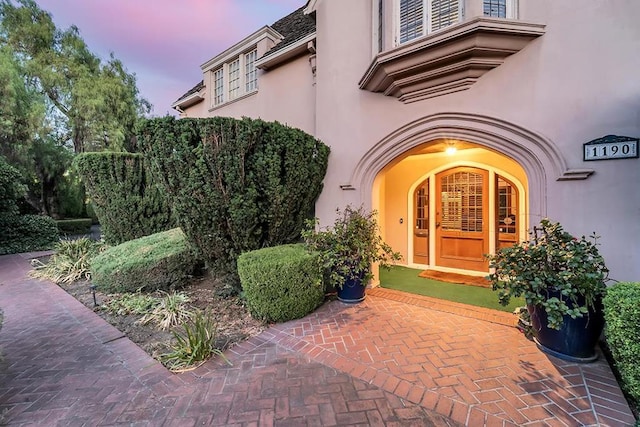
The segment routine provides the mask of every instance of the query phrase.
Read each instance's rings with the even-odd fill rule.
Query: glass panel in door
[[[437,201],[436,216],[436,265],[447,267],[481,271],[488,271],[488,263],[484,256],[489,251],[488,202],[488,172],[482,169],[462,167],[448,170],[436,175]]]

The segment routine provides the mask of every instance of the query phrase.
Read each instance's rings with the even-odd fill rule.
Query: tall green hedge
[[[606,341],[621,379],[621,386],[633,400],[638,411],[640,411],[640,365],[638,361],[640,354],[640,282],[621,282],[607,289],[607,293],[603,301],[606,324],[605,331]]]
[[[83,181],[101,225],[101,233],[107,243],[115,245],[144,236],[174,228],[176,224],[167,200],[152,179],[143,156],[139,154],[107,152],[92,152],[78,155],[73,162]]]
[[[205,263],[239,289],[236,260],[242,252],[298,241],[305,219],[312,215],[315,202],[321,191],[330,149],[318,140],[302,131],[276,123],[247,119],[238,120],[230,118],[180,119],[166,117],[142,121],[138,131],[138,143],[149,158],[166,194],[170,197],[181,227],[189,239],[198,249]]]

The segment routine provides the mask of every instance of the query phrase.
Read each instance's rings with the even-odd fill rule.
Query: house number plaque
[[[639,158],[639,138],[634,138],[622,136],[610,135],[597,139],[593,140],[587,143],[583,144],[584,161],[590,161],[614,159],[635,158]]]

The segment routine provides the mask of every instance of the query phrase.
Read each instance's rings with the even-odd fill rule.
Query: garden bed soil
[[[216,347],[225,350],[236,344],[262,332],[267,326],[263,323],[253,318],[241,299],[237,297],[220,296],[224,289],[222,284],[214,278],[207,276],[193,279],[185,288],[181,289],[190,299],[189,306],[203,310],[208,309],[212,314],[217,323],[217,332]],[[95,294],[98,305],[94,305],[93,295],[87,281],[81,280],[68,285],[64,283],[60,285],[63,289],[120,331],[151,356],[159,360],[160,356],[170,351],[174,338],[173,331],[179,332],[183,330],[182,326],[175,327],[168,330],[162,330],[157,326],[151,323],[143,324],[139,322],[141,315],[121,315],[113,314],[104,309],[103,305],[113,297],[96,290]]]

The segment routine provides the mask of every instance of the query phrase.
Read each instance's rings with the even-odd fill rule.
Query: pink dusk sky
[[[42,10],[50,12],[57,27],[63,29],[75,24],[91,51],[106,60],[111,52],[123,62],[130,73],[135,73],[139,90],[143,96],[153,104],[152,116],[162,116],[175,113],[170,105],[202,79],[200,65],[248,35],[265,25],[269,25],[307,3],[306,0],[36,0]]]

